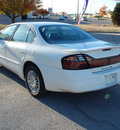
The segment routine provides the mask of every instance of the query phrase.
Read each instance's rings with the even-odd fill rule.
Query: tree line
[[[103,17],[103,16],[108,14],[109,12],[111,14],[111,18],[114,25],[120,26],[120,2],[117,2],[117,3],[115,7],[113,12],[111,11],[107,11],[107,6],[104,5],[104,6],[100,8],[99,13],[99,15]]]

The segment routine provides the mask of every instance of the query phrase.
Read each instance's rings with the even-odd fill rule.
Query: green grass
[[[8,25],[1,25],[0,23],[0,30],[6,27]]]
[[[90,31],[93,32],[115,32],[120,33],[120,27],[112,25],[99,25],[85,24],[79,24],[81,25],[76,24],[75,26],[79,27],[85,31],[90,32]]]

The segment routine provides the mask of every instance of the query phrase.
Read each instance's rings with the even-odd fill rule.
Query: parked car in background
[[[64,16],[64,18],[68,18],[68,16]]]
[[[78,18],[77,17],[73,17],[73,20],[77,20]]]
[[[82,17],[82,21],[87,21],[89,20],[85,17]]]
[[[60,19],[58,20],[64,20],[64,17],[62,16],[58,18]]]
[[[103,89],[114,85],[120,82],[120,46],[118,45],[98,40],[93,37],[79,28],[72,25],[63,23],[41,22],[24,22],[12,24],[8,26],[0,32],[0,64],[10,70],[16,74],[25,81],[27,87],[31,95],[35,97],[39,97],[45,95],[46,91],[68,92],[77,93],[81,93]]]

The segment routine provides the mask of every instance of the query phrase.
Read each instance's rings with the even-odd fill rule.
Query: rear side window
[[[30,28],[29,27],[24,25],[20,25],[16,32],[15,33],[13,37],[13,41],[15,41],[26,42],[27,35]]]
[[[35,36],[32,30],[30,28],[27,38],[27,42],[30,42],[31,43],[34,39]]]
[[[17,25],[12,25],[4,29],[0,35],[0,38],[4,40],[9,40]]]

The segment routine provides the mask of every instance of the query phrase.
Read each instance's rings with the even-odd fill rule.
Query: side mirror
[[[0,30],[0,40],[3,40],[3,37],[2,39],[1,34],[2,32]]]
[[[3,40],[1,36],[1,33],[0,36],[0,40]]]

